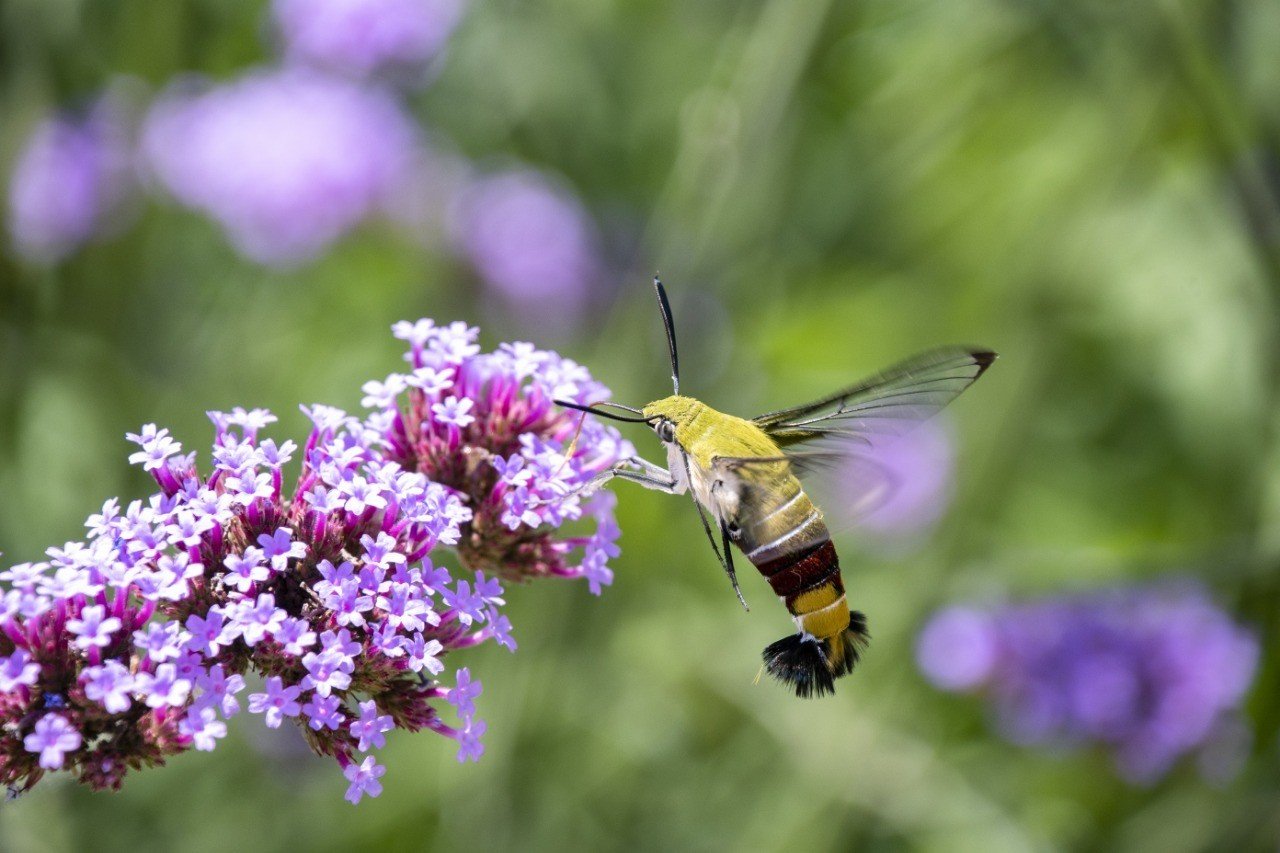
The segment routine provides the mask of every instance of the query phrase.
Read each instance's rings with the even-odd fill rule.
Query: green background
[[[754,678],[760,649],[790,628],[759,577],[743,576],[751,614],[736,606],[687,502],[619,485],[622,548],[615,585],[595,600],[581,583],[548,582],[509,591],[519,653],[482,647],[457,655],[483,680],[487,751],[480,764],[457,765],[453,745],[429,734],[391,737],[383,797],[350,808],[338,768],[307,753],[296,733],[241,716],[215,754],[183,754],[167,768],[132,775],[121,794],[93,794],[54,777],[0,810],[2,850],[686,849],[778,850],[1275,849],[1279,840],[1280,404],[1280,160],[1280,5],[1271,0],[1073,0],[642,2],[474,2],[432,84],[407,99],[420,121],[477,163],[525,162],[565,177],[610,231],[630,235],[613,253],[611,309],[574,332],[549,335],[512,313],[489,312],[466,265],[385,225],[366,225],[313,264],[281,273],[238,259],[214,224],[164,203],[148,205],[128,231],[49,268],[0,257],[0,547],[14,563],[81,534],[83,519],[108,496],[143,497],[150,482],[126,465],[125,431],[155,420],[207,460],[208,409],[267,405],[282,416],[273,437],[303,437],[302,401],[358,408],[359,385],[401,365],[390,322],[422,316],[481,324],[484,344],[529,339],[585,363],[627,403],[666,394],[667,358],[647,278],[661,268],[680,324],[685,389],[722,409],[747,415],[824,392],[918,349],[946,342],[980,343],[1002,353],[996,368],[954,407],[958,492],[947,518],[927,541],[891,554],[840,538],[850,598],[871,617],[875,640],[865,663],[832,700],[804,702]],[[1170,576],[1195,575],[1260,635],[1264,654],[1246,709],[1254,734],[1248,761],[1234,781],[1204,782],[1190,760],[1152,787],[1126,786],[1102,751],[1035,751],[996,738],[978,701],[932,690],[914,667],[914,637],[931,609],[949,601],[1079,590]],[[0,5],[0,162],[8,170],[34,124],[53,107],[86,99],[119,73],[155,90],[184,70],[226,78],[271,61],[263,3],[246,0],[8,0]],[[631,437],[652,459],[658,448],[639,427]]]

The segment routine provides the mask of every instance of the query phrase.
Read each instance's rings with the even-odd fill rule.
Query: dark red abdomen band
[[[828,582],[833,582],[843,590],[839,575],[838,558],[833,544],[829,539],[808,549],[779,557],[756,567],[768,581],[777,596],[788,599]]]

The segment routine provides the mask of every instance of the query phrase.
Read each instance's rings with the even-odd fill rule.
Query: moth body
[[[738,586],[731,546],[737,549],[755,566],[790,613],[798,632],[771,644],[762,652],[766,670],[804,697],[834,692],[834,680],[852,671],[868,639],[865,616],[849,608],[837,553],[822,512],[805,491],[800,478],[859,462],[861,469],[875,471],[875,463],[862,457],[873,435],[900,435],[935,414],[986,371],[997,355],[989,350],[954,347],[924,353],[890,368],[880,375],[811,402],[745,419],[720,412],[694,398],[680,395],[674,325],[664,288],[656,278],[654,283],[667,335],[674,394],[639,409],[608,401],[590,405],[560,400],[560,405],[609,418],[651,426],[667,451],[666,468],[635,456],[594,477],[583,489],[595,488],[616,476],[665,493],[691,493],[708,539],[744,607],[746,603]],[[863,499],[877,493],[856,483],[845,483],[847,496],[863,490]],[[703,509],[712,517],[721,537],[719,544]],[[621,409],[631,416],[607,412],[605,408]]]
[[[644,416],[672,423],[672,441],[665,441],[669,466],[679,485],[690,487],[696,500],[718,521],[736,547],[755,566],[790,613],[799,632],[769,645],[764,654],[767,670],[791,684],[801,697],[833,691],[833,680],[851,671],[868,639],[865,617],[849,609],[835,549],[821,512],[808,497],[776,442],[751,421],[717,411],[699,400],[674,395],[643,407]],[[689,458],[687,476],[682,454]]]

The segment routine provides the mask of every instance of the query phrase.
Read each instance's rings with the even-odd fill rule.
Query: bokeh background
[[[438,849],[1275,849],[1280,841],[1280,655],[1280,335],[1280,6],[1269,0],[859,2],[374,2],[227,0],[8,0],[0,6],[0,158],[9,201],[0,265],[0,548],[16,562],[73,537],[106,496],[144,497],[152,486],[126,459],[125,432],[156,420],[194,449],[211,434],[204,410],[263,405],[283,415],[274,437],[305,435],[299,402],[359,408],[360,385],[399,368],[391,322],[424,316],[479,324],[485,344],[528,339],[583,362],[628,403],[666,395],[668,368],[648,277],[659,268],[673,293],[686,389],[725,411],[749,415],[823,393],[914,351],[944,342],[981,343],[1003,357],[916,452],[907,502],[838,536],[852,601],[871,617],[873,649],[834,699],[804,702],[754,677],[760,649],[790,627],[758,576],[742,574],[749,615],[735,604],[687,502],[620,485],[617,581],[597,600],[581,582],[545,582],[509,591],[518,654],[487,645],[459,655],[483,679],[488,751],[478,764],[459,765],[447,741],[396,733],[381,798],[347,806],[341,777],[287,726],[274,734],[240,717],[227,744],[130,777],[121,793],[96,795],[55,777],[0,809],[3,850]],[[945,653],[974,632],[918,640],[936,611],[1133,596],[1180,583],[1245,639],[1231,660],[1242,677],[1200,737],[1156,773],[1124,772],[1107,737],[1017,734],[984,688],[946,691]],[[1146,659],[1127,614],[1067,639],[1041,681],[1053,685],[1089,649],[1138,648],[1111,661],[1150,694],[1168,673],[1132,675]],[[1205,679],[1196,629],[1179,635],[1193,686]],[[1149,633],[1185,629],[1156,611]],[[640,427],[631,438],[653,459],[658,448]]]

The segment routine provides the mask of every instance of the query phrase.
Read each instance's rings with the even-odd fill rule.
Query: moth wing
[[[762,429],[785,451],[798,445],[828,445],[827,450],[840,453],[838,448],[850,444],[870,445],[875,435],[900,435],[935,415],[984,373],[997,357],[989,350],[958,347],[949,347],[926,352],[899,363],[878,374],[828,396],[800,405],[757,416],[752,421]]]
[[[806,489],[837,527],[855,523],[888,503],[903,485],[892,469],[876,459],[915,428],[936,415],[987,370],[996,358],[996,353],[978,348],[951,347],[925,352],[901,362],[876,375],[818,400],[754,417],[753,422],[768,434],[785,454],[772,464],[784,460],[804,482]]]
[[[817,506],[840,528],[854,523],[885,505],[898,490],[899,481],[889,469],[873,458],[855,448],[806,449],[789,452],[782,456],[764,457],[719,457],[712,467],[719,473],[736,474],[744,469],[777,470],[788,468],[801,479],[805,489]]]

